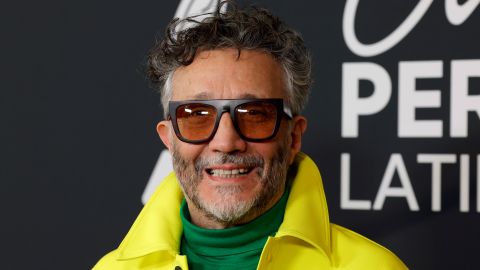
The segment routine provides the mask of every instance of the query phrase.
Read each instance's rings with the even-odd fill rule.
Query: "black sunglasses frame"
[[[283,99],[279,98],[273,98],[271,99],[221,99],[197,100],[169,101],[169,104],[167,120],[171,121],[176,135],[180,140],[187,143],[198,144],[204,143],[210,141],[216,133],[223,113],[229,112],[235,129],[237,133],[243,140],[251,142],[261,142],[269,140],[275,137],[278,131],[283,115],[290,119],[294,118],[291,112],[291,109],[284,105]],[[239,128],[235,114],[236,108],[241,105],[248,103],[254,103],[256,102],[266,102],[275,105],[277,112],[275,127],[271,135],[267,137],[256,139],[247,137],[243,135]],[[183,137],[181,134],[178,126],[176,112],[179,107],[188,104],[203,104],[215,107],[217,114],[215,121],[214,127],[211,133],[207,138],[199,140],[191,140]]]

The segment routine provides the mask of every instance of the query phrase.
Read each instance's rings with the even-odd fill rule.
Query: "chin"
[[[243,220],[247,216],[248,216],[255,210],[255,206],[257,203],[257,198],[251,195],[249,196],[237,192],[233,192],[231,189],[226,190],[222,188],[222,192],[216,196],[215,196],[214,200],[203,200],[200,202],[202,211],[203,209],[209,217],[214,219],[219,222],[227,224],[231,224]]]

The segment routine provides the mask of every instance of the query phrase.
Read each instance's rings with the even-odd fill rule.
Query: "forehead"
[[[198,52],[193,61],[190,65],[177,69],[173,75],[172,86],[172,100],[203,99],[256,98],[285,98],[285,87],[284,74],[280,64],[276,61],[268,54],[260,51],[242,50],[239,57],[237,49],[218,49]]]

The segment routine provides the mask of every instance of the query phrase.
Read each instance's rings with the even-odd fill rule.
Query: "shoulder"
[[[343,265],[350,265],[351,269],[387,270],[404,270],[408,269],[402,261],[394,254],[386,248],[371,240],[359,234],[341,226],[335,224],[331,224],[332,236],[332,250],[336,263]]]

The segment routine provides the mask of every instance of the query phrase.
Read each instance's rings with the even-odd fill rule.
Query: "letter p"
[[[372,115],[382,110],[387,104],[391,96],[392,89],[390,78],[388,74],[383,67],[374,63],[361,62],[357,63],[344,63],[342,66],[342,137],[347,138],[354,138],[358,137],[358,120],[360,115]],[[372,95],[365,97],[360,97],[359,92],[359,83],[361,79],[371,81],[374,86]]]

